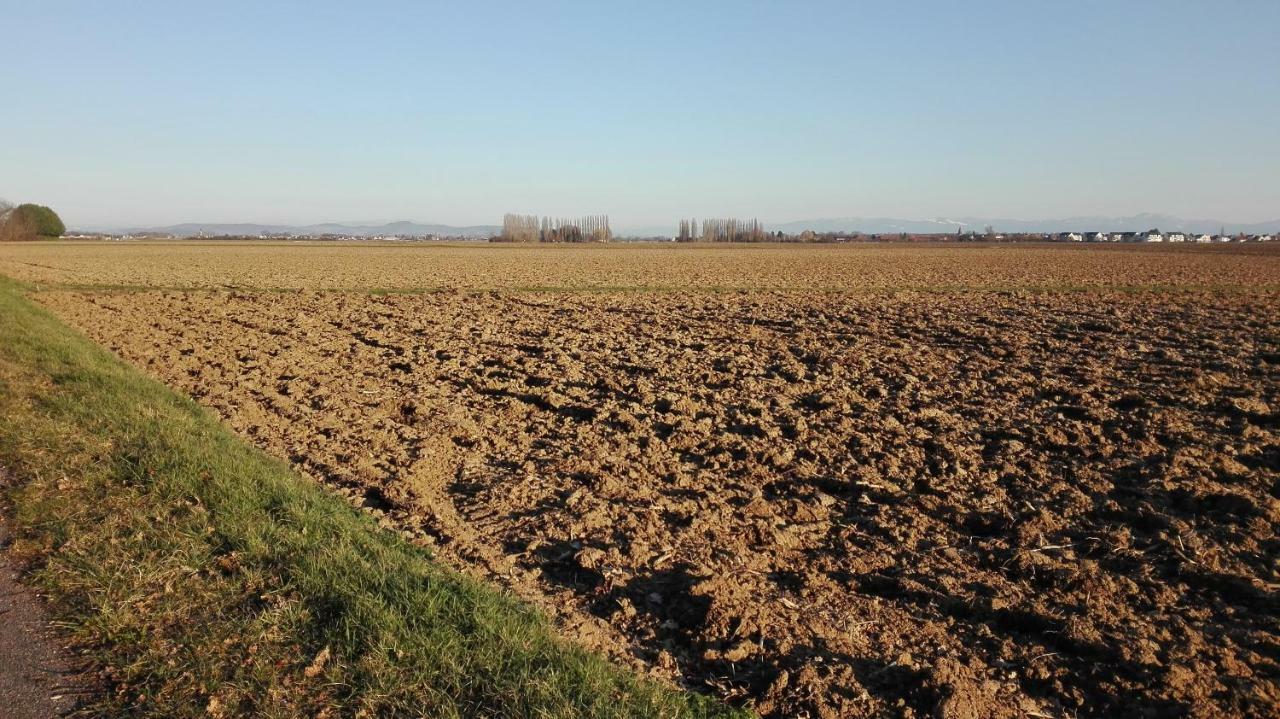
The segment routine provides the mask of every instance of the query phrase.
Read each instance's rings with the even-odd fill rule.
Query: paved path
[[[46,614],[38,596],[18,581],[18,573],[6,557],[7,529],[0,518],[0,715],[7,719],[52,719],[64,716],[79,705],[86,693],[89,682],[49,626]]]

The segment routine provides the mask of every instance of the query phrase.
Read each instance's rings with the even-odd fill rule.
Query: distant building
[[[1152,229],[1139,235],[1140,241],[1150,243],[1159,243],[1165,241],[1164,235],[1157,229]]]
[[[1206,234],[1202,234],[1194,237],[1194,242],[1201,243],[1209,243],[1213,241],[1212,235]]]
[[[1167,241],[1172,243],[1176,242],[1179,243],[1187,241],[1187,236],[1183,233],[1170,233],[1167,237]]]

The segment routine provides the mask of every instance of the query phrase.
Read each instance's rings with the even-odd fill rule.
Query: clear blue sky
[[[615,227],[667,226],[681,216],[750,215],[769,221],[848,216],[941,217],[963,215],[1026,218],[1152,212],[1253,222],[1280,215],[1280,1],[954,2],[447,2],[81,2],[0,0],[3,58],[0,64],[0,198],[52,204],[73,226],[163,224],[181,221],[318,222],[411,219],[462,224],[496,223],[505,210],[559,214],[611,213]]]

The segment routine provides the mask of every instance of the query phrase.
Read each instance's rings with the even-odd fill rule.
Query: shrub
[[[0,211],[0,241],[9,241],[32,240],[41,237],[56,238],[65,233],[65,225],[58,215],[49,207],[32,204],[22,204],[6,212]]]

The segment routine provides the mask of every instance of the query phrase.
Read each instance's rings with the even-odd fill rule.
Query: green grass
[[[23,286],[0,276],[0,473],[7,475],[4,499],[17,537],[9,551],[29,567],[29,578],[47,594],[61,626],[103,672],[108,686],[89,711],[109,716],[620,717],[714,717],[743,715],[695,694],[682,693],[638,677],[558,638],[544,616],[493,588],[454,573],[335,497],[234,437],[207,412],[116,359],[25,298]]]

